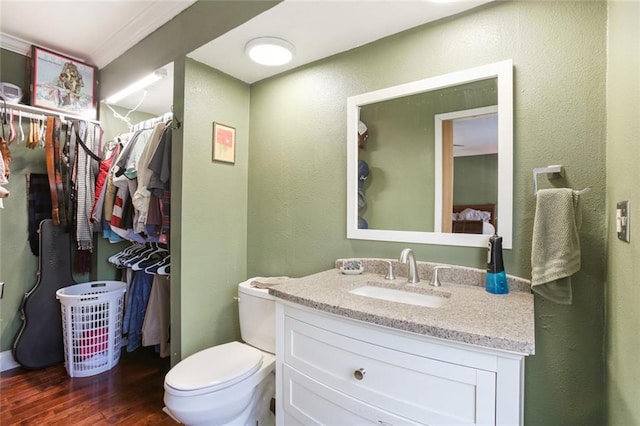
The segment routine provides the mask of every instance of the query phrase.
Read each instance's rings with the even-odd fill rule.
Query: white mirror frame
[[[512,249],[513,181],[513,64],[511,59],[490,64],[386,88],[354,96],[347,98],[347,239],[353,239],[476,247],[487,247],[489,235],[429,232],[365,229],[358,229],[358,202],[357,198],[358,184],[357,168],[358,158],[358,147],[357,132],[360,107],[374,103],[491,78],[497,78],[498,96],[498,193],[497,226],[499,235],[503,237],[503,248]]]

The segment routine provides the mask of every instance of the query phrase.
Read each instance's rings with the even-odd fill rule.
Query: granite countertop
[[[456,284],[448,282],[446,274],[441,275],[442,287],[429,286],[429,280],[422,276],[419,284],[409,284],[406,276],[399,276],[394,280],[385,280],[380,272],[380,264],[365,263],[364,273],[357,275],[345,275],[337,268],[300,278],[291,279],[269,288],[269,292],[277,298],[341,316],[396,329],[489,348],[509,351],[529,355],[535,353],[534,314],[533,295],[524,289],[522,284],[525,280],[509,277],[510,292],[506,295],[496,295],[486,292],[483,286],[475,282],[458,284],[463,281],[453,267],[450,279],[456,279]],[[447,297],[448,301],[442,307],[434,308],[387,301],[348,293],[354,288],[371,285]],[[427,275],[434,264],[419,262],[420,275]],[[470,268],[462,268],[462,276],[477,271]],[[514,281],[522,281],[519,288],[513,288]]]

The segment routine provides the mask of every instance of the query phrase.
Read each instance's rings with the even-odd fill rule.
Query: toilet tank
[[[238,298],[239,318],[242,340],[248,344],[261,350],[274,354],[275,352],[275,298],[268,293],[268,289],[261,289],[250,286],[251,279],[238,285]]]

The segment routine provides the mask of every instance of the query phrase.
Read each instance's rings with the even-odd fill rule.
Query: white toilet
[[[247,425],[272,426],[276,419],[270,409],[275,390],[275,299],[268,294],[268,290],[255,288],[250,285],[251,279],[238,285],[239,316],[242,340],[247,343],[235,342],[227,343],[203,350],[186,358],[173,367],[165,377],[164,388],[165,411],[185,425]]]

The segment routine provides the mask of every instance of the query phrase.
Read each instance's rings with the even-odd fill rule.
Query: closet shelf
[[[92,123],[99,124],[99,120],[88,119],[82,116],[64,112],[52,110],[21,104],[11,104],[7,103],[5,108],[5,103],[2,101],[2,112],[7,115],[9,114],[9,110],[21,111],[29,115],[23,115],[23,117],[30,118],[41,118],[42,115],[49,116],[56,116],[60,117],[62,121],[72,120],[73,119],[87,121]]]

